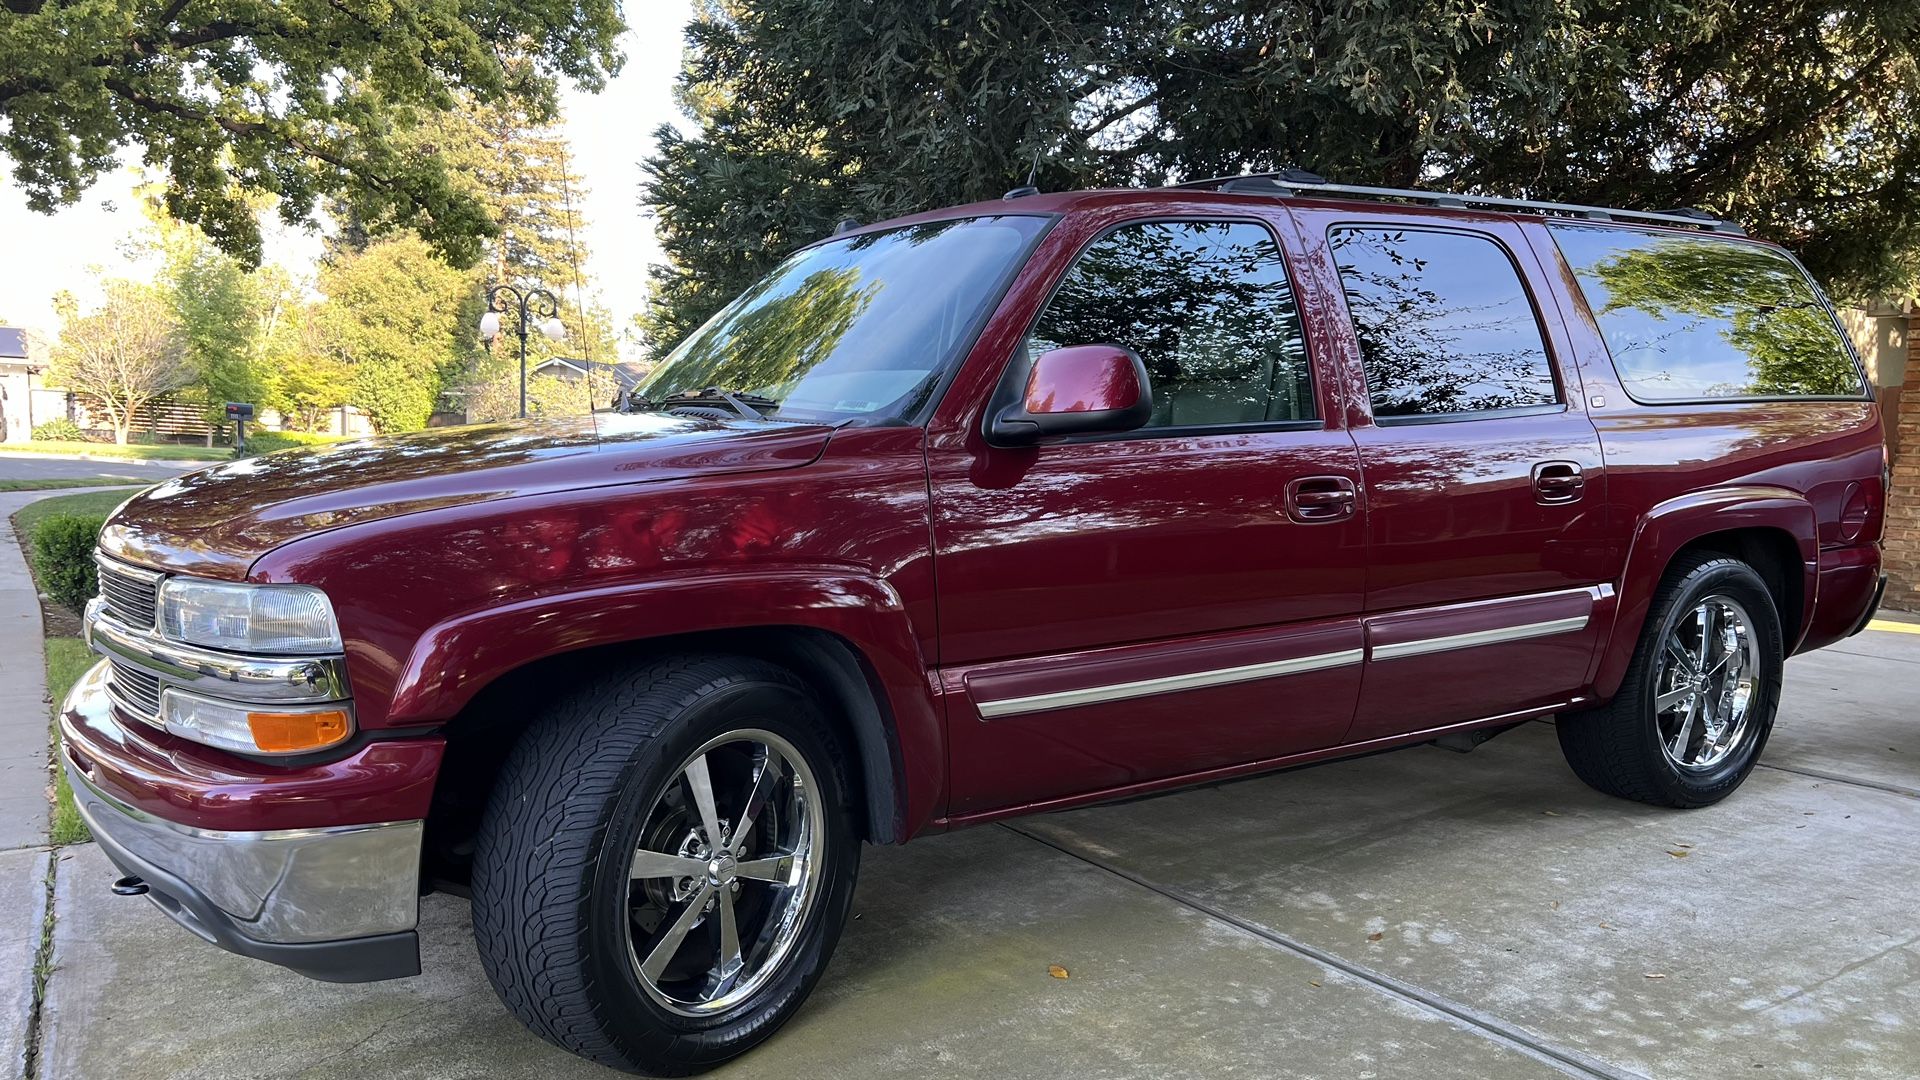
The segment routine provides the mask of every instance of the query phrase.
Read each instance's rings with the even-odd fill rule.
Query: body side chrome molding
[[[1367,660],[1389,660],[1561,634],[1584,629],[1590,621],[1591,613],[1555,619],[1287,659],[1078,689],[975,702],[983,720],[1168,693],[1349,666]],[[1504,597],[1453,606],[1460,608],[1477,608],[1558,597],[1585,596],[1597,603],[1615,594],[1612,585],[1603,584],[1514,597]]]
[[[1211,687],[1278,676],[1303,673],[1359,664],[1363,658],[1363,649],[1352,649],[1282,660],[1056,692],[977,702],[980,715],[986,719],[1155,695],[1163,693]]]
[[[1586,628],[1590,617],[1584,614],[1559,619],[1374,646],[1370,647],[1370,658],[1377,660],[1395,659],[1566,633]]]

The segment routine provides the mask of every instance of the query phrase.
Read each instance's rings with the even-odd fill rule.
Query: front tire
[[[1780,620],[1771,594],[1757,572],[1744,562],[1710,552],[1676,560],[1657,590],[1633,658],[1615,698],[1598,708],[1561,716],[1556,725],[1563,752],[1578,777],[1601,792],[1660,806],[1694,808],[1714,804],[1737,789],[1754,767],[1770,733],[1779,699],[1785,652]]]
[[[530,1029],[556,1045],[613,1068],[666,1076],[703,1072],[751,1049],[794,1015],[824,970],[850,907],[859,854],[839,742],[806,687],[789,671],[763,661],[726,657],[681,657],[646,664],[564,694],[520,739],[502,769],[477,837],[472,884],[475,936],[484,968],[502,1000]]]

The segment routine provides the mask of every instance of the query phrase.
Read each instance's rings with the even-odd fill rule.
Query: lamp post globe
[[[559,340],[565,336],[565,325],[558,319],[559,301],[552,293],[540,288],[523,289],[510,284],[492,286],[487,293],[488,310],[481,318],[478,329],[482,340],[491,343],[499,335],[505,312],[517,313],[514,331],[518,341],[519,377],[519,418],[527,417],[527,341],[533,318],[540,319],[540,333],[551,340]]]

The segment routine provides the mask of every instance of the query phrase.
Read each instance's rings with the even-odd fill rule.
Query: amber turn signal
[[[246,715],[254,742],[260,751],[272,753],[286,753],[322,749],[344,740],[350,729],[349,715],[343,710],[277,713],[251,711]]]

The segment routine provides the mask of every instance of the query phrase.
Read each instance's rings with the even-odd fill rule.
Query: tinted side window
[[[1335,228],[1328,235],[1365,363],[1373,413],[1378,418],[1468,413],[1552,404],[1559,400],[1540,325],[1510,257],[1491,238],[1458,233],[1380,228]]]
[[[1315,415],[1310,367],[1294,295],[1271,232],[1256,223],[1158,222],[1121,226],[1091,245],[1068,272],[1028,339],[1031,354],[1069,345],[1115,343],[1140,354],[1151,379],[1154,409],[1148,427],[1183,427],[1312,419]]]
[[[1833,320],[1804,274],[1780,252],[1752,244],[1696,236],[1609,227],[1554,226],[1551,233],[1579,282],[1626,389],[1640,401],[1666,401],[1722,397],[1863,396],[1862,378]]]

